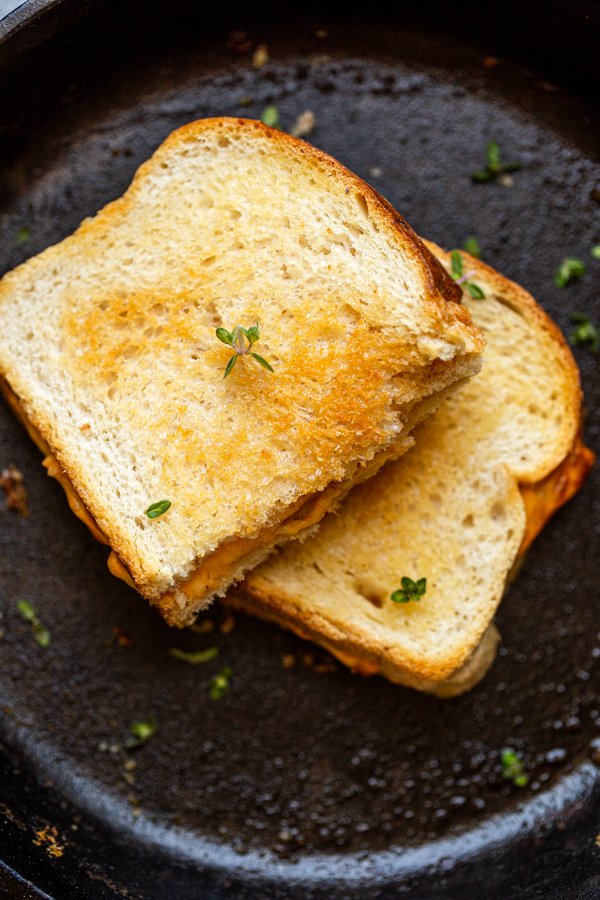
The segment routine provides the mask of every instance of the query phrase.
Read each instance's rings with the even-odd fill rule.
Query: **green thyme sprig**
[[[466,238],[466,239],[462,248],[472,256],[478,259],[481,257],[481,252],[479,243],[478,239],[474,236],[470,236]]]
[[[590,253],[591,255],[594,259],[600,260],[600,244],[592,246]]]
[[[585,272],[586,268],[584,263],[580,260],[576,258],[564,258],[555,274],[555,283],[557,287],[562,288],[566,287],[571,281],[580,278]]]
[[[569,343],[574,346],[575,345],[585,344],[589,345],[592,352],[597,353],[600,348],[600,336],[598,330],[586,315],[575,312],[570,317],[571,322],[575,325],[569,336]]]
[[[280,129],[281,125],[279,110],[275,105],[269,105],[264,108],[261,114],[261,121],[268,126],[276,129]]]
[[[213,676],[210,683],[209,694],[211,700],[220,700],[229,689],[230,679],[233,673],[232,669],[229,667],[224,667],[220,672]]]
[[[502,749],[500,755],[500,760],[502,768],[502,776],[506,779],[511,781],[516,787],[523,788],[528,784],[529,776],[525,773],[523,761],[514,749],[508,747]]]
[[[156,733],[158,726],[157,719],[153,713],[145,720],[140,720],[131,722],[130,727],[130,736],[125,740],[123,745],[125,749],[130,750],[138,747],[145,743]]]
[[[463,258],[461,254],[458,250],[451,251],[451,277],[459,284],[464,284],[464,287],[473,299],[484,299],[485,295],[482,289],[474,283],[468,280],[472,272],[463,273]]]
[[[196,665],[208,662],[216,658],[220,649],[216,645],[203,650],[191,651],[187,651],[174,647],[169,648],[169,654],[174,658],[192,665]]]
[[[401,580],[401,588],[395,591],[391,595],[391,600],[396,603],[407,603],[411,601],[420,601],[421,597],[426,593],[426,589],[427,581],[425,577],[419,579],[415,581],[408,577],[404,576]]]
[[[258,323],[256,323],[247,329],[237,324],[231,332],[222,327],[216,328],[216,336],[223,343],[230,347],[235,351],[233,355],[229,360],[225,369],[224,378],[230,374],[234,367],[239,357],[249,355],[264,368],[271,372],[275,372],[272,366],[261,356],[251,349],[254,344],[260,339],[259,327]]]
[[[487,143],[486,151],[487,165],[482,169],[471,172],[471,179],[478,183],[493,181],[506,174],[517,171],[521,168],[521,164],[515,161],[503,163],[501,159],[500,150],[497,141],[491,141]]]
[[[50,633],[38,617],[32,605],[27,601],[23,599],[17,602],[17,609],[22,619],[31,625],[33,636],[39,646],[45,649],[50,645],[51,641]]]

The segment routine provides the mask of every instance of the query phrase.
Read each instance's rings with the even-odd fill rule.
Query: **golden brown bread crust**
[[[403,218],[394,208],[388,200],[377,193],[374,189],[369,186],[369,196],[374,195],[393,224],[410,235],[414,240],[420,256],[429,273],[426,277],[433,294],[437,289],[447,302],[462,304],[462,289],[451,277],[427,245],[434,246],[417,235]],[[469,323],[470,319],[465,308],[466,315],[464,321]]]
[[[564,371],[568,386],[565,393],[566,405],[566,427],[571,427],[573,435],[571,449],[552,471],[537,480],[519,482],[519,489],[524,501],[526,513],[526,529],[518,555],[525,552],[553,515],[579,491],[596,460],[596,454],[583,444],[583,398],[579,370],[569,346],[561,330],[536,302],[530,293],[479,259],[475,259],[465,252],[461,251],[464,257],[479,270],[485,272],[486,278],[495,285],[498,293],[503,295],[503,301],[526,319],[537,324],[556,345],[557,360]],[[433,242],[424,241],[431,251],[448,259],[450,255]]]
[[[445,301],[459,304],[464,312],[464,323],[472,334],[472,323],[469,313],[461,303],[462,291],[427,247],[427,242],[422,240],[406,221],[382,195],[330,155],[310,144],[283,131],[273,129],[256,120],[239,117],[230,120],[225,118],[216,117],[203,119],[185,125],[171,133],[163,143],[156,154],[167,155],[172,144],[177,144],[181,138],[187,140],[190,135],[197,134],[216,125],[228,127],[234,120],[238,128],[255,132],[272,143],[284,145],[293,149],[300,163],[310,166],[317,162],[344,185],[346,193],[353,190],[362,195],[366,200],[370,216],[377,218],[381,226],[388,228],[398,236],[398,247],[406,251],[410,246],[419,261],[423,281],[429,287],[432,298],[436,294]],[[152,160],[148,160],[136,173],[135,179],[141,176]],[[453,307],[452,314],[457,313]]]
[[[309,623],[295,618],[281,608],[281,594],[270,596],[267,585],[259,602],[246,595],[241,599],[233,593],[227,601],[240,608],[289,628],[304,638],[318,641],[345,663],[365,675],[380,673],[394,681],[398,681],[445,696],[451,696],[458,692],[450,680],[439,680],[439,672],[419,666],[417,661],[407,659],[407,667],[403,669],[382,661],[374,654],[369,654],[361,644],[353,647],[347,635],[340,635],[325,621],[314,621],[312,629]],[[527,517],[527,525],[521,546],[522,553],[554,512],[578,490],[593,462],[593,454],[583,446],[580,436],[576,435],[572,449],[556,468],[539,481],[519,484],[519,489],[524,500]],[[533,321],[547,333],[558,351],[558,361],[565,369],[569,386],[568,395],[576,412],[578,428],[581,423],[581,395],[578,372],[568,347],[559,330],[537,305],[527,292],[498,275],[494,270],[477,261],[473,265],[486,271],[486,279],[495,283],[498,294],[502,294],[518,313]],[[479,662],[479,676],[483,675],[493,655],[487,652],[485,667]],[[462,680],[458,689],[467,689],[472,683]],[[466,664],[456,659],[457,671],[462,671]],[[511,286],[510,294],[506,294],[507,283]],[[432,688],[432,681],[437,675],[438,680]],[[436,247],[436,252],[442,255],[443,251]]]
[[[309,529],[321,519],[326,508],[334,508],[352,487],[368,479],[389,459],[397,455],[397,448],[376,455],[370,463],[362,469],[352,483],[334,483],[321,493],[302,498],[287,511],[286,519],[278,525],[267,529],[260,542],[241,539],[231,542],[210,557],[206,566],[200,566],[180,588],[193,599],[196,581],[215,576],[216,569],[229,562],[234,569],[247,556],[251,558],[261,555],[261,544],[266,544],[267,553],[281,540],[281,532],[295,534],[302,530]],[[16,417],[45,456],[43,462],[49,476],[57,480],[63,489],[72,512],[86,525],[94,538],[103,544],[108,544],[106,537],[82,501],[69,478],[55,457],[51,454],[45,441],[28,419],[18,399],[5,380],[0,375],[0,390]],[[195,616],[187,607],[181,608],[173,594],[165,593],[161,597],[157,605],[168,624],[178,627],[184,627],[194,621]],[[112,574],[135,589],[135,584],[128,569],[112,549],[107,562],[108,567]],[[422,416],[427,415],[426,410],[422,410]]]
[[[252,574],[250,594],[246,583],[229,591],[224,602],[241,611],[245,611],[292,631],[302,638],[320,644],[345,664],[363,676],[381,675],[396,683],[430,693],[439,694],[446,682],[466,663],[476,647],[467,654],[461,653],[448,654],[442,666],[432,660],[425,660],[422,656],[406,651],[402,659],[392,659],[365,644],[359,635],[352,635],[339,629],[326,618],[313,610],[307,615],[306,608],[298,609],[294,597],[279,587],[275,590],[268,581],[255,574],[256,570]],[[482,678],[485,670],[480,673]]]
[[[49,446],[38,431],[29,420],[19,400],[4,378],[0,374],[0,392],[16,418],[26,430],[29,436],[44,455],[42,464],[47,471],[48,475],[58,481],[63,489],[72,512],[85,524],[92,535],[99,543],[107,545],[108,541],[96,522],[75,490],[70,480],[56,458],[50,451]]]
[[[369,646],[352,627],[345,631],[287,591],[280,578],[276,583],[262,576],[259,568],[250,574],[245,592],[234,593],[226,599],[238,608],[275,622],[323,645],[343,662],[365,675],[382,674],[391,680],[444,696],[451,696],[472,686],[476,674],[482,677],[493,658],[494,641],[488,639],[485,651],[476,659],[478,644],[471,649],[467,658],[463,650],[456,655],[446,654],[443,665],[406,651],[404,659],[392,658],[388,648],[384,653]],[[526,525],[519,553],[523,553],[553,513],[579,490],[594,461],[594,454],[581,443],[582,396],[578,370],[569,348],[560,331],[527,292],[486,265],[465,254],[467,267],[472,264],[476,276],[485,275],[486,284],[492,284],[495,297],[505,303],[532,325],[539,340],[547,341],[553,363],[561,372],[562,432],[554,450],[546,455],[543,463],[513,484],[510,491],[520,494],[525,510]],[[454,677],[475,660],[478,667],[465,680]],[[427,243],[434,252],[449,262],[449,255],[433,244]]]
[[[319,360],[307,359],[305,335],[316,328],[301,312],[295,329],[298,337],[276,379],[266,380],[259,367],[237,366],[236,379],[243,388],[244,405],[256,411],[257,430],[267,433],[266,448],[248,440],[243,446],[251,458],[247,469],[260,469],[269,464],[271,426],[276,437],[286,430],[293,433],[306,467],[293,480],[300,492],[323,490],[327,483],[351,477],[349,460],[368,461],[376,445],[383,444],[389,417],[381,389],[398,374],[398,360],[404,358],[407,372],[423,363],[416,353],[404,352],[399,340],[384,342],[370,322],[358,321],[353,349],[354,365],[348,366],[344,343],[332,344]],[[150,530],[135,529],[127,516],[140,518],[159,486],[162,496],[172,496],[179,486],[169,464],[176,457],[183,468],[207,468],[207,483],[221,472],[239,463],[240,435],[225,428],[218,456],[193,443],[199,433],[165,393],[165,406],[147,423],[143,408],[134,410],[136,431],[150,436],[169,433],[171,460],[164,455],[164,441],[157,451],[156,468],[163,471],[158,484],[147,491],[148,496],[125,509],[110,503],[90,477],[72,440],[65,440],[57,427],[60,417],[49,416],[31,402],[32,389],[19,362],[5,363],[3,348],[1,368],[21,400],[27,418],[44,438],[94,520],[131,573],[139,591],[154,602],[174,585],[169,573],[176,571],[176,587],[215,546],[232,537],[250,538],[278,517],[277,503],[255,515],[248,503],[237,518],[237,531],[228,526],[196,544],[181,565],[163,553],[164,547],[148,546]],[[258,122],[241,119],[213,119],[189,124],[171,135],[136,175],[127,193],[80,226],[76,234],[5,276],[0,291],[0,302],[9,303],[19,291],[24,275],[32,281],[76,251],[77,260],[91,257],[98,245],[110,247],[116,227],[127,217],[148,180],[167,168],[171,154],[204,132],[251,133],[274,148],[282,148],[303,171],[311,168],[327,177],[343,197],[352,192],[366,208],[368,217],[383,233],[388,246],[408,254],[418,271],[424,296],[423,332],[435,337],[442,332],[468,356],[476,356],[483,347],[483,336],[473,327],[467,310],[455,302],[458,289],[403,220],[375,191],[327,155],[286,134],[272,130]],[[129,351],[116,328],[125,302],[134,317],[137,310],[151,315],[154,298],[170,313],[185,305],[189,283],[209,280],[195,257],[186,262],[185,276],[174,285],[165,280],[133,289],[116,284],[93,287],[93,304],[85,292],[66,303],[61,322],[65,366],[84,368],[91,366],[100,385],[120,368]],[[322,418],[310,424],[293,417],[290,399],[296,397],[303,378],[317,382],[326,375],[337,387],[328,392],[321,409]],[[173,504],[167,522],[175,545],[188,547],[176,529],[177,514],[187,523],[206,499],[188,493]],[[173,343],[188,347],[199,335],[182,313],[173,323]],[[229,351],[216,343],[203,350],[203,359],[215,372],[223,370]],[[140,345],[140,355],[161,352],[159,328],[150,327],[148,337]],[[325,469],[328,461],[332,463],[322,483],[304,485],[304,475]],[[341,424],[336,458],[332,458],[334,424]],[[167,530],[166,519],[152,523],[154,536]],[[417,374],[411,383],[416,395],[425,387]],[[235,387],[233,378],[226,383],[228,401]],[[434,375],[452,366],[441,359]],[[277,410],[276,423],[263,410]],[[357,399],[351,410],[346,398],[349,394]],[[265,335],[266,357],[270,349]]]
[[[303,640],[309,640],[319,644],[353,672],[364,677],[380,675],[395,683],[421,690],[442,698],[448,698],[460,695],[475,686],[485,675],[494,661],[500,638],[499,632],[493,624],[488,627],[480,642],[468,658],[457,667],[447,679],[432,683],[423,669],[419,672],[416,667],[402,667],[389,660],[384,660],[362,647],[354,651],[348,642],[342,643],[324,638],[321,630],[315,630],[283,610],[279,603],[272,604],[256,599],[241,586],[228,592],[223,601],[226,605],[240,612],[249,614],[293,632]]]
[[[81,225],[74,235],[5,276],[0,286],[0,309],[20,309],[19,297],[51,296],[45,318],[51,339],[38,349],[36,334],[26,336],[23,313],[13,315],[25,353],[16,358],[10,346],[0,340],[0,367],[21,402],[26,418],[42,437],[86,509],[132,577],[138,591],[155,603],[180,586],[200,563],[231,539],[249,540],[285,519],[286,509],[300,497],[354,477],[355,471],[395,441],[396,429],[414,401],[473,371],[484,340],[457,299],[461,293],[403,219],[370,187],[326,154],[291,136],[247,119],[206,119],[177,129],[137,172],[127,193]],[[264,335],[265,357],[282,352],[276,378],[268,378],[257,366],[240,364],[225,384],[221,375],[231,351],[214,340],[214,320],[231,328],[238,315],[248,324],[261,317],[265,274],[260,274],[260,296],[244,296],[244,274],[216,283],[200,252],[215,237],[216,256],[226,259],[222,234],[239,236],[234,223],[257,206],[254,182],[240,209],[229,209],[240,197],[221,193],[221,168],[214,182],[217,223],[200,236],[186,224],[211,221],[208,213],[188,220],[188,208],[177,199],[182,225],[163,225],[179,218],[166,214],[160,223],[151,213],[176,182],[182,157],[200,159],[198,138],[209,135],[212,160],[216,144],[250,135],[264,156],[286,161],[273,171],[300,172],[336,205],[346,203],[343,215],[368,224],[361,232],[387,263],[393,250],[393,288],[382,278],[372,297],[345,263],[349,284],[342,289],[335,278],[328,282],[326,312],[293,307],[294,325],[285,329],[273,314]],[[211,403],[198,403],[162,386],[161,373],[171,362],[186,384],[210,384]],[[173,500],[168,517],[147,523],[143,510],[159,495]],[[274,474],[251,504],[248,472]],[[328,333],[320,352],[307,352],[307,335]],[[304,388],[311,395],[306,417],[298,413],[296,399]],[[396,291],[398,267],[414,291]],[[54,381],[46,391],[44,366],[46,348]],[[242,473],[228,493],[222,472]],[[123,472],[135,471],[138,459],[140,473],[111,490]],[[91,410],[86,433],[75,431],[86,409]],[[284,433],[293,434],[294,453],[281,446]],[[386,314],[391,296],[397,320],[391,323]],[[193,472],[199,484],[193,488],[181,471]],[[352,332],[351,363],[346,338]],[[120,442],[126,430],[136,440]],[[132,403],[132,397],[144,395],[145,403]],[[127,393],[140,371],[140,384]],[[49,398],[61,396],[61,409]],[[335,237],[323,228],[324,241]],[[237,404],[241,414],[228,417]],[[292,460],[284,471],[280,459]],[[50,284],[52,293],[39,289]]]
[[[274,591],[270,584],[253,573],[251,594],[242,586],[228,593],[224,602],[240,611],[247,612],[292,631],[305,640],[311,640],[321,645],[352,670],[364,676],[382,675],[392,681],[444,697],[451,697],[470,689],[484,676],[494,660],[498,636],[489,644],[494,652],[487,652],[470,678],[453,683],[454,675],[465,668],[477,647],[465,661],[464,656],[447,659],[443,672],[436,666],[424,665],[421,657],[407,655],[403,665],[370,651],[364,644],[338,632],[325,618],[313,615],[308,620],[304,610],[293,613],[294,597],[284,596],[281,589]],[[519,559],[555,512],[578,492],[595,461],[595,455],[577,438],[573,448],[559,466],[541,481],[535,484],[520,485],[519,489],[524,499],[527,519],[525,532],[519,552]]]
[[[564,430],[571,435],[569,442],[572,450],[577,446],[583,428],[583,398],[579,370],[569,346],[561,330],[536,301],[531,294],[515,282],[507,278],[486,263],[469,255],[466,251],[460,251],[465,260],[465,270],[471,265],[475,270],[484,274],[486,281],[492,284],[499,298],[527,321],[535,324],[552,344],[556,357],[556,364],[562,371],[565,381],[563,400],[564,404]],[[526,483],[536,484],[563,461],[556,458],[545,473],[535,473]],[[423,240],[430,251],[450,262],[450,255],[434,242]],[[593,454],[586,473],[594,460]],[[580,487],[583,482],[584,474],[578,486]]]

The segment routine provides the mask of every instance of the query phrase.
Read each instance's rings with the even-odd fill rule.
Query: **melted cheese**
[[[211,592],[218,591],[233,570],[244,567],[244,560],[249,560],[262,548],[273,547],[282,541],[296,536],[302,531],[318,523],[339,497],[343,496],[350,488],[369,477],[397,452],[392,448],[386,452],[378,454],[369,464],[359,470],[352,481],[332,484],[322,492],[301,498],[290,508],[282,521],[266,528],[255,538],[234,538],[218,546],[212,554],[201,561],[192,574],[179,585],[178,589],[191,601]],[[593,452],[585,447],[578,435],[572,449],[559,466],[539,482],[519,485],[526,511],[526,527],[517,558],[521,557],[552,515],[578,491],[595,458]],[[17,397],[5,381],[0,378],[0,387],[14,413],[24,426],[32,439],[45,455],[43,462],[49,475],[59,482],[65,492],[71,510],[84,523],[99,542],[108,545],[108,540],[95,521],[44,439],[28,419]],[[112,550],[107,561],[110,572],[135,589],[135,584],[127,568]],[[371,674],[377,670],[363,660],[353,659],[343,654],[345,663],[363,674]],[[174,600],[174,594],[168,593],[161,598],[161,605],[170,606]],[[342,654],[335,649],[336,656],[342,659]]]
[[[72,512],[86,525],[96,540],[104,544],[108,544],[108,540],[95,521],[85,506],[79,495],[75,490],[70,480],[60,465],[57,459],[51,454],[47,454],[42,463],[46,469],[49,476],[57,480],[63,489]]]
[[[271,549],[281,542],[295,537],[305,530],[317,524],[335,504],[336,500],[342,497],[355,485],[369,477],[391,458],[396,455],[396,450],[392,449],[378,455],[368,464],[360,469],[351,481],[333,483],[321,492],[303,497],[290,507],[285,518],[280,522],[266,528],[255,538],[235,538],[223,543],[209,556],[205,558],[188,578],[180,584],[178,589],[191,601],[224,588],[229,580],[232,572],[244,570],[261,550]],[[175,594],[167,593],[161,598],[160,605],[168,608],[174,602]]]
[[[132,577],[128,569],[122,562],[115,552],[111,549],[107,562],[107,566],[111,574],[128,584],[132,588],[137,589]]]
[[[526,515],[526,528],[519,551],[519,555],[523,554],[555,512],[577,493],[595,460],[595,454],[583,444],[579,434],[572,448],[560,465],[541,481],[531,484],[520,484],[520,491],[524,502]]]
[[[320,521],[323,516],[349,488],[369,477],[389,459],[397,454],[394,447],[384,453],[378,454],[370,463],[359,470],[352,482],[334,483],[320,493],[305,496],[287,509],[283,520],[266,528],[255,538],[234,538],[223,543],[201,562],[191,575],[178,586],[178,591],[183,592],[190,601],[218,590],[233,570],[244,566],[244,560],[249,559],[262,549],[272,547],[284,540],[292,538]],[[28,419],[22,406],[14,393],[3,380],[0,385],[12,410],[27,430],[31,438],[45,455],[43,463],[49,475],[57,480],[63,489],[72,512],[86,525],[94,537],[103,544],[109,543],[77,492],[68,476],[41,435]],[[107,563],[112,574],[132,587],[136,587],[130,572],[115,552],[111,550]],[[161,606],[169,607],[175,598],[170,591],[161,598]]]
[[[332,485],[321,493],[298,501],[283,521],[265,529],[255,538],[234,538],[222,544],[194,570],[192,574],[178,586],[190,601],[218,589],[232,570],[239,567],[259,550],[296,536],[305,529],[318,523],[335,501],[336,497],[346,492],[348,483]],[[578,440],[574,448],[557,468],[542,481],[529,485],[520,485],[526,513],[526,527],[518,556],[523,554],[556,510],[577,492],[595,456]],[[50,476],[58,480],[65,492],[71,510],[86,525],[97,540],[104,544],[108,542],[55,457],[48,453],[43,462]],[[111,573],[135,588],[135,584],[127,568],[112,550],[107,563]],[[393,453],[389,452],[383,460],[378,456],[353,479],[350,487],[369,476],[372,470],[380,467]],[[372,666],[358,660],[343,660],[351,667],[366,674],[365,669]],[[172,595],[163,595],[167,605]]]
[[[243,564],[244,559],[253,555],[259,549],[278,542],[286,537],[291,537],[320,520],[330,505],[330,501],[321,495],[317,503],[306,502],[299,510],[282,522],[264,530],[259,537],[253,539],[235,538],[219,546],[209,557],[205,558],[189,577],[180,584],[179,589],[190,599],[195,599],[214,589],[227,577],[232,570]],[[128,570],[112,550],[108,560],[108,566],[111,573],[134,587],[135,585]],[[69,493],[75,493],[72,484],[64,489]],[[168,601],[174,596],[170,593],[164,595],[163,600]]]

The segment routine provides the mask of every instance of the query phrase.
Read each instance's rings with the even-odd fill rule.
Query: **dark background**
[[[597,801],[600,707],[596,695],[600,641],[597,601],[599,538],[598,474],[539,538],[498,614],[503,643],[494,668],[480,686],[462,698],[446,702],[352,674],[294,636],[239,616],[229,633],[224,613],[209,614],[216,627],[211,635],[172,633],[140,599],[105,572],[105,553],[68,511],[59,487],[46,478],[35,448],[3,407],[0,411],[0,465],[15,461],[25,473],[33,514],[26,522],[0,510],[0,707],[0,853],[6,864],[55,897],[389,897],[590,898],[600,896]],[[588,253],[598,241],[598,130],[593,107],[599,11],[598,4],[508,4],[492,9],[476,4],[374,5],[354,19],[335,3],[286,11],[260,3],[245,11],[233,5],[87,2],[31,3],[0,25],[0,271],[5,271],[71,232],[78,222],[124,190],[137,167],[174,127],[199,116],[225,114],[258,117],[267,103],[276,103],[286,129],[305,108],[314,111],[318,125],[310,139],[375,185],[423,235],[451,248],[476,233],[486,260],[527,287],[568,333],[570,313],[580,309],[599,322],[598,264]],[[490,139],[523,165],[510,186],[471,183]],[[119,744],[133,719],[156,714],[160,730],[135,756],[135,784],[126,783]],[[599,450],[598,358],[577,347],[588,408],[586,440]],[[28,597],[52,632],[52,646],[42,652],[14,608],[19,597]],[[501,778],[499,749],[507,743],[519,749],[531,779],[521,792]],[[253,46],[268,43],[272,61],[260,71],[226,45],[232,29],[245,29]],[[202,647],[219,644],[219,661],[193,669],[167,656],[169,646]],[[586,260],[586,276],[562,291],[554,286],[552,273],[566,254]],[[218,704],[208,699],[209,678],[225,663],[234,670],[230,692]],[[0,888],[22,895],[17,879],[6,868]],[[295,657],[292,669],[281,666],[285,654]],[[53,838],[63,855],[48,855]]]

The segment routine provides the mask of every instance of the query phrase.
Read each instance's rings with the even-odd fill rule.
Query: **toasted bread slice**
[[[416,432],[416,444],[403,458],[387,465],[376,477],[350,494],[337,514],[326,518],[316,537],[288,546],[248,576],[243,593],[229,596],[235,606],[276,622],[320,643],[345,662],[365,674],[381,673],[393,681],[448,697],[474,686],[493,661],[498,638],[492,619],[518,555],[553,512],[578,489],[594,458],[580,443],[581,394],[577,367],[561,334],[528,293],[487,266],[464,253],[464,273],[485,292],[485,299],[464,298],[476,323],[486,332],[483,372],[445,402]],[[395,603],[390,599],[403,577],[427,579],[426,594],[418,601]],[[433,245],[428,245],[446,266],[450,257]]]
[[[483,339],[460,300],[460,291],[400,216],[373,190],[331,158],[296,139],[254,121],[226,118],[198,121],[176,131],[139,170],[126,194],[80,226],[75,234],[6,275],[0,284],[0,372],[11,400],[49,456],[48,466],[70,492],[72,503],[112,547],[111,569],[129,580],[174,624],[181,625],[276,545],[315,525],[352,483],[374,472],[385,459],[399,455],[411,444],[410,429],[453,386],[478,370]],[[260,342],[251,347],[272,365],[271,373],[248,354],[223,378],[235,349],[216,340],[215,328],[251,327],[260,322]],[[160,517],[149,518],[145,510],[161,499],[172,504]]]

